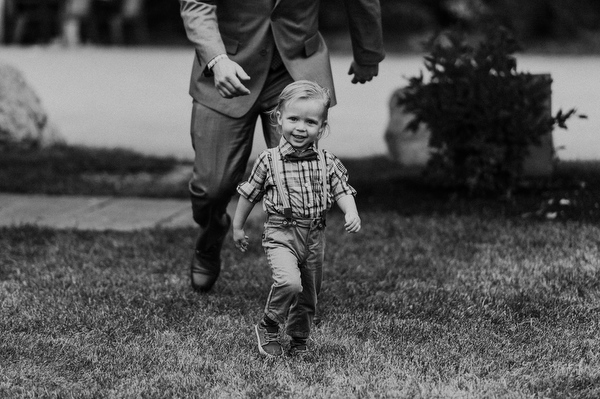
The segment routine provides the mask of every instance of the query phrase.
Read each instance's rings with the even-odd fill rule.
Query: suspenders
[[[279,162],[280,157],[278,147],[268,149],[271,156],[273,177],[275,181],[279,195],[283,204],[284,208],[285,225],[297,225],[297,223],[292,216],[292,210],[288,192],[284,189],[281,177]],[[321,217],[321,221],[324,227],[326,218],[328,194],[327,173],[327,169],[325,155],[322,150],[318,150],[323,188],[323,209]]]

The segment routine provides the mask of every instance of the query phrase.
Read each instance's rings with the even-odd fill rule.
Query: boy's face
[[[324,118],[324,106],[322,102],[314,99],[297,99],[285,105],[281,111],[277,113],[277,121],[281,128],[282,133],[286,140],[297,150],[304,150],[320,137],[326,125],[326,121]]]

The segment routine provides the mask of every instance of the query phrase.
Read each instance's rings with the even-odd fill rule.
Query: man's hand
[[[243,229],[235,229],[234,227],[233,232],[233,237],[235,244],[236,247],[242,252],[246,252],[246,251],[248,247],[248,237]]]
[[[371,81],[374,77],[378,75],[378,65],[360,65],[353,61],[348,72],[348,75],[354,75],[352,79],[353,84],[359,83],[363,84],[368,81]]]
[[[213,67],[212,70],[214,74],[214,83],[216,88],[222,97],[227,99],[250,94],[250,91],[243,85],[241,81],[248,81],[250,78],[239,64],[227,58],[225,58],[216,63]]]

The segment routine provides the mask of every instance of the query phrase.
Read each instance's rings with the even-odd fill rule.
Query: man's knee
[[[222,217],[227,211],[227,207],[233,194],[232,191],[224,188],[204,190],[200,190],[190,184],[190,195],[192,206],[193,218],[196,223],[202,226],[206,225],[210,219]]]
[[[192,179],[189,184],[189,190],[192,198],[207,203],[217,203],[228,202],[235,193],[236,185],[231,183],[231,181],[219,180],[213,179],[209,181],[203,180],[196,180]]]

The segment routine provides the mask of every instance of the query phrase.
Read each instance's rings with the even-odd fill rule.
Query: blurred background
[[[47,110],[51,124],[69,143],[99,146],[120,146],[160,155],[174,155],[184,159],[192,156],[188,133],[191,99],[187,94],[189,74],[193,55],[179,15],[179,2],[174,0],[0,0],[0,62],[18,68],[36,91]],[[594,117],[600,85],[594,77],[600,65],[600,0],[381,0],[385,47],[388,55],[380,67],[380,75],[367,85],[351,85],[347,72],[351,59],[351,50],[342,0],[321,0],[320,26],[332,53],[332,64],[340,103],[331,112],[332,135],[323,142],[342,156],[361,156],[386,153],[383,135],[389,116],[388,101],[393,91],[406,84],[406,77],[418,75],[423,68],[422,43],[436,31],[458,25],[475,35],[479,27],[497,22],[511,28],[524,47],[523,55],[518,55],[518,69],[538,73],[550,73],[553,78],[553,109],[576,107],[591,119],[569,123],[569,132],[555,132],[555,143],[562,159],[596,159],[600,142],[597,133],[599,126]],[[256,138],[255,153],[265,147],[260,140]]]
[[[458,24],[466,28],[474,28],[492,22],[498,22],[513,29],[522,42],[540,49],[545,45],[553,46],[562,44],[564,50],[585,50],[597,45],[600,28],[600,2],[596,0],[527,0],[381,0],[382,14],[385,39],[391,51],[419,51],[419,40],[410,40],[431,32]],[[173,0],[0,0],[1,20],[0,38],[4,44],[35,44],[65,41],[69,44],[79,43],[145,45],[183,45],[187,43],[179,14],[179,2]],[[321,0],[321,31],[329,36],[344,35],[346,23],[342,0]]]

